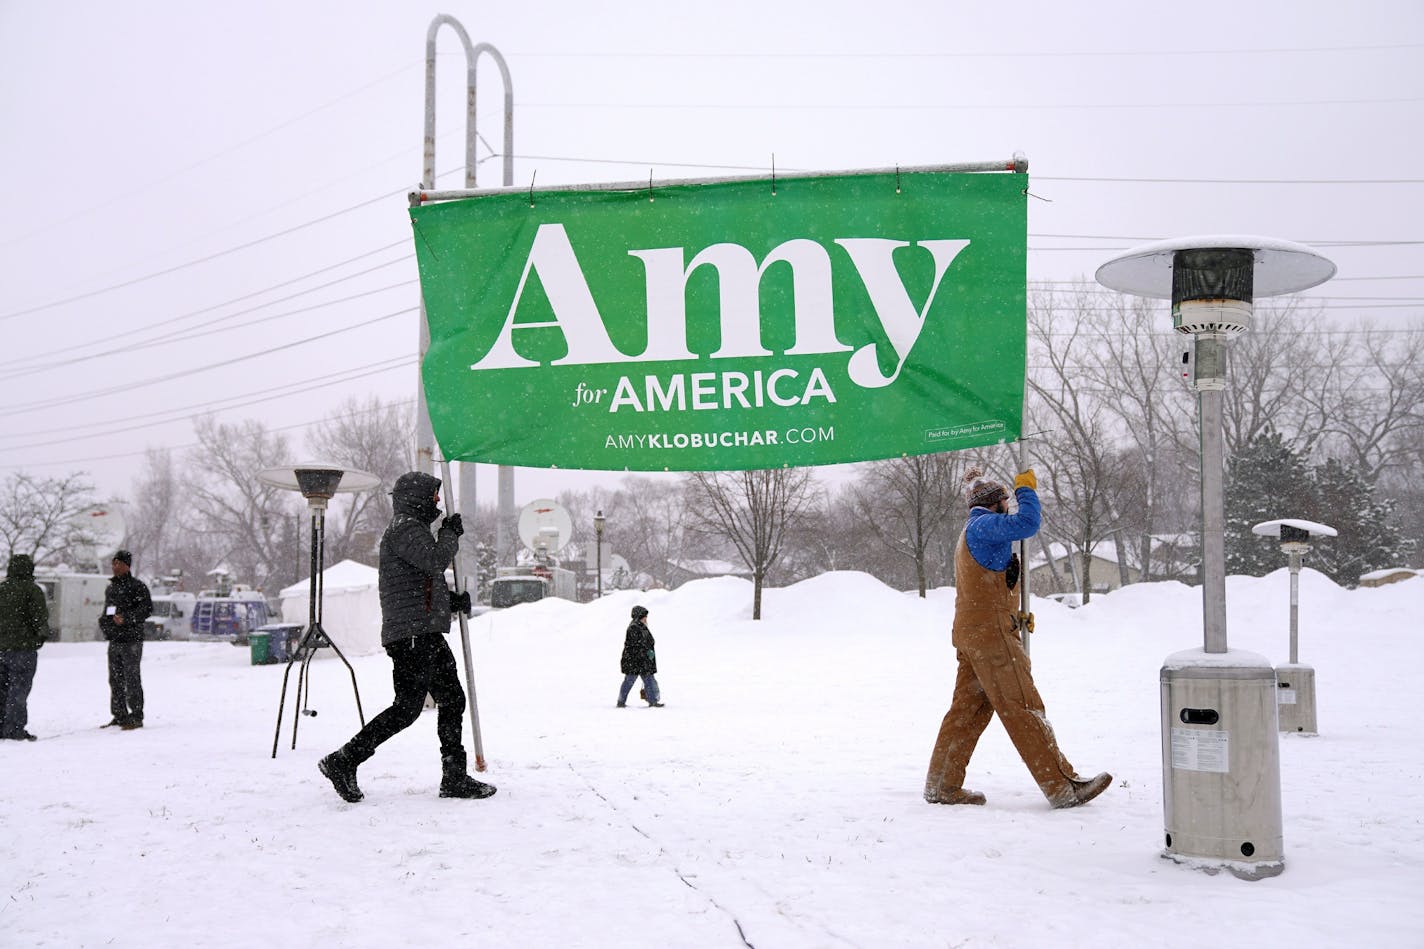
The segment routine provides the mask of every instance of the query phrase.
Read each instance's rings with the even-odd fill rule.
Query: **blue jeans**
[[[656,703],[660,700],[660,690],[653,674],[641,675],[644,685],[644,689],[647,702]],[[625,675],[624,679],[619,692],[618,705],[624,705],[634,683],[639,677],[637,673]]]

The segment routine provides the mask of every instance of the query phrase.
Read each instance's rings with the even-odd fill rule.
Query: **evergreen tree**
[[[1249,442],[1245,449],[1233,455],[1227,465],[1225,509],[1225,566],[1228,575],[1262,576],[1285,565],[1277,545],[1251,531],[1254,524],[1282,518],[1307,518],[1315,508],[1313,483],[1306,463],[1273,428],[1268,428]]]
[[[1317,502],[1310,519],[1334,528],[1339,535],[1314,544],[1306,560],[1308,565],[1324,573],[1341,586],[1355,587],[1363,574],[1379,568],[1405,565],[1416,541],[1406,539],[1392,499],[1381,498],[1359,469],[1332,458],[1314,468],[1311,473]]]

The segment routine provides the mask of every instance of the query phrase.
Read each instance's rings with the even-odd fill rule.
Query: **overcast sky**
[[[254,417],[291,433],[299,457],[305,428],[353,395],[414,396],[417,286],[404,194],[420,180],[425,32],[435,13],[448,12],[506,56],[514,85],[516,186],[707,176],[782,173],[1029,158],[1029,280],[1074,280],[1137,242],[1196,233],[1258,233],[1311,243],[1339,264],[1338,278],[1313,291],[1329,315],[1401,326],[1424,311],[1424,66],[1424,3],[1400,2],[966,3],[773,2],[453,3],[427,10],[397,2],[191,4],[0,0],[0,126],[4,213],[0,220],[0,475],[89,470],[104,494],[129,494],[146,447],[191,445],[193,413],[215,410],[225,422]],[[453,31],[440,34],[439,185],[462,186],[464,59]],[[480,65],[480,156],[502,151],[502,89],[492,61]],[[615,477],[522,472],[517,501]],[[480,186],[501,185],[498,157],[479,165]],[[120,350],[175,332],[180,340]],[[479,490],[493,500],[492,470]]]

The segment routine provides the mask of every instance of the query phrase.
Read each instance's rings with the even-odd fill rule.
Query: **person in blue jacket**
[[[1076,807],[1095,798],[1111,784],[1112,776],[1103,772],[1090,779],[1081,779],[1059,749],[1031,673],[1030,663],[1019,636],[1017,593],[1022,568],[1012,543],[1035,535],[1040,527],[1041,509],[1032,468],[1020,473],[1013,483],[1018,512],[1009,513],[1007,491],[972,467],[965,477],[969,516],[955,554],[956,596],[953,636],[958,665],[951,706],[943,720],[932,754],[924,791],[926,801],[941,804],[985,804],[984,794],[963,788],[967,765],[981,735],[996,712],[1043,794],[1054,808]]]

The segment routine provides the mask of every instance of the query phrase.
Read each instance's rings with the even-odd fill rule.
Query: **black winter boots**
[[[447,798],[483,799],[492,796],[497,790],[494,786],[479,781],[470,776],[466,770],[466,759],[464,754],[442,757],[442,777],[439,793],[440,798]]]
[[[319,771],[330,780],[337,793],[346,801],[352,803],[361,801],[364,796],[356,781],[356,764],[352,762],[343,747],[321,759],[318,763]]]
[[[491,796],[497,791],[494,786],[475,780],[466,773],[466,760],[464,754],[442,758],[442,778],[438,796],[445,798],[483,799]],[[337,793],[347,802],[354,803],[363,800],[364,795],[357,784],[356,776],[357,764],[343,747],[321,759],[318,763],[319,771],[330,780]]]

